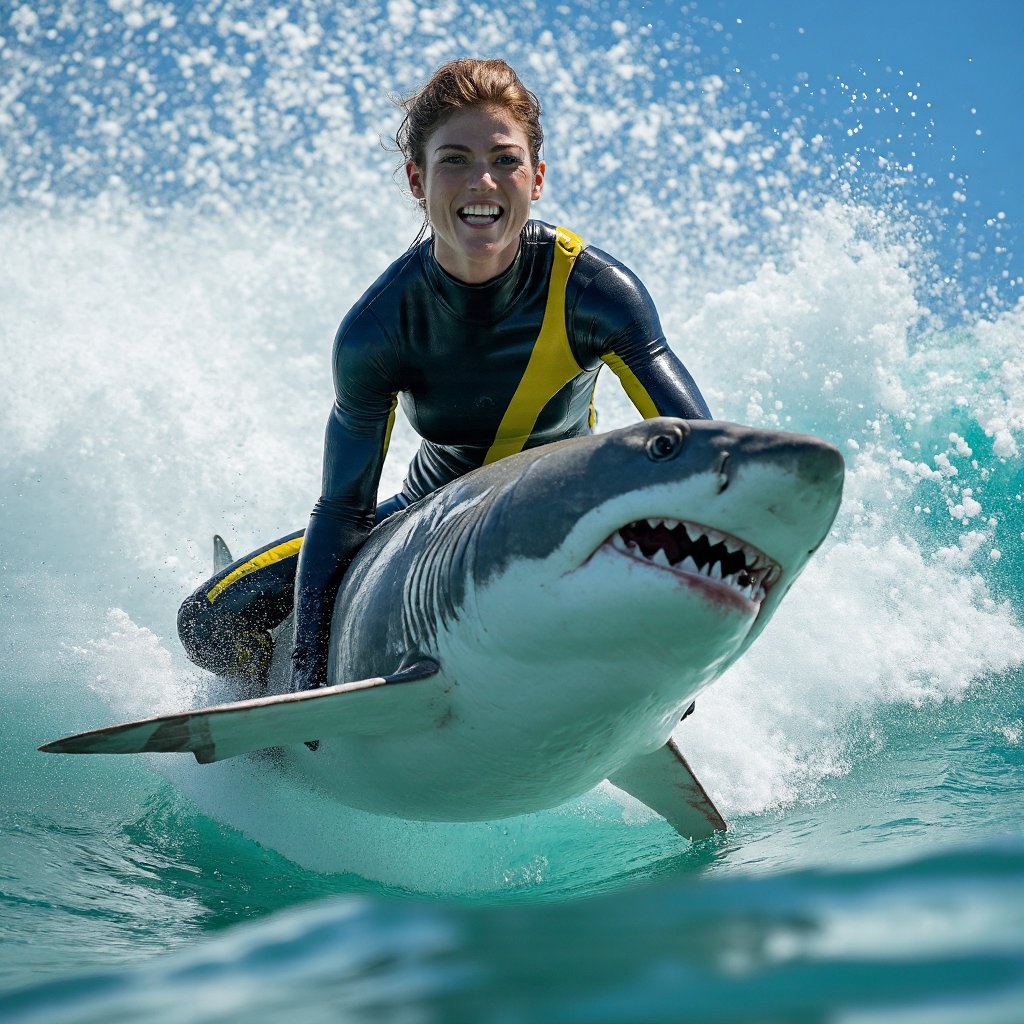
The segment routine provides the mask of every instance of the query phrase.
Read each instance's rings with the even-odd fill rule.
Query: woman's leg
[[[178,633],[188,657],[198,666],[216,674],[236,679],[257,688],[265,684],[273,652],[270,631],[284,620],[293,608],[295,575],[304,529],[274,541],[221,569],[183,602],[178,614]],[[400,492],[377,506],[375,523],[379,523],[407,506],[411,501]]]
[[[194,663],[209,671],[259,686],[265,682],[273,650],[269,630],[281,623],[291,610],[297,558],[304,531],[299,531],[272,542],[225,567],[204,583],[182,604],[178,614],[178,633],[187,654]]]

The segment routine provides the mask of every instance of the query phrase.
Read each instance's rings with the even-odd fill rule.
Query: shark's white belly
[[[547,714],[523,700],[517,701],[511,687],[508,705],[458,699],[459,685],[454,686],[450,717],[436,727],[378,737],[340,737],[324,741],[316,751],[292,748],[293,768],[310,775],[318,787],[331,793],[340,803],[379,813],[426,820],[488,820],[554,807],[591,789],[633,757],[664,745],[687,700],[669,702],[655,695],[617,709],[576,707],[576,715],[556,714],[549,704]],[[557,687],[559,679],[546,680]]]
[[[412,716],[385,736],[334,736],[315,751],[294,748],[291,769],[310,774],[318,787],[333,794],[339,802],[373,812],[423,820],[486,820],[547,809],[587,792],[632,759],[662,747],[693,697],[716,677],[749,628],[749,615],[725,611],[668,578],[606,552],[594,556],[583,579],[567,577],[522,600],[521,587],[534,585],[529,578],[504,577],[499,585],[472,596],[472,622],[463,617],[455,631],[441,635],[433,654],[441,665],[446,695],[429,721]],[[636,587],[631,614],[608,602],[604,576],[611,572],[618,589]],[[504,630],[500,638],[483,626],[500,615]],[[560,600],[559,587],[573,591],[573,603]],[[561,617],[558,607],[572,609]]]

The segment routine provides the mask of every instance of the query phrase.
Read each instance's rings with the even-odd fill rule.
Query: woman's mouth
[[[464,206],[458,210],[458,216],[466,224],[472,226],[488,226],[497,222],[504,215],[501,207],[493,203],[473,203]]]

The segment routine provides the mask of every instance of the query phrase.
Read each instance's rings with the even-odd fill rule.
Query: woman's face
[[[465,283],[478,284],[496,277],[511,265],[517,252],[520,234],[530,214],[530,204],[541,196],[545,170],[543,161],[533,168],[526,133],[516,120],[499,107],[487,106],[458,110],[430,134],[424,150],[425,168],[407,162],[406,170],[413,197],[426,200],[426,212],[433,231],[435,258],[448,273]]]

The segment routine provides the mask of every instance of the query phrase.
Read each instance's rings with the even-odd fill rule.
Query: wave
[[[37,1020],[75,1024],[122,1019],[221,1021],[271,1022],[296,1013],[308,1019],[489,1021],[524,1020],[609,1022],[681,1018],[704,1021],[842,1019],[864,1021],[1015,1021],[1024,1002],[1024,935],[1018,908],[1024,896],[1024,850],[1017,841],[958,849],[867,869],[798,872],[781,878],[673,882],[568,905],[509,908],[443,906],[353,897],[283,911],[132,971],[96,972],[0,997],[0,1009],[12,1024]]]
[[[173,635],[176,605],[211,569],[209,536],[221,531],[237,553],[302,526],[318,493],[323,425],[330,405],[328,347],[340,315],[417,231],[416,212],[392,184],[396,158],[378,144],[397,124],[387,90],[409,90],[449,55],[503,52],[545,100],[550,188],[537,214],[567,223],[638,270],[654,294],[670,339],[722,418],[821,434],[842,447],[850,463],[846,499],[835,530],[764,637],[706,698],[678,735],[715,798],[732,817],[798,812],[873,774],[862,758],[884,746],[891,720],[932,721],[1000,686],[1018,688],[1022,654],[1019,448],[1024,427],[1024,307],[990,289],[979,295],[941,263],[935,243],[947,226],[904,169],[852,167],[784,96],[755,94],[720,68],[721,26],[687,9],[675,34],[619,8],[543,10],[537,33],[521,31],[533,8],[491,11],[483,22],[460,0],[420,8],[408,0],[355,5],[217,3],[183,10],[122,0],[76,8],[45,2],[13,9],[1,52],[11,76],[0,97],[0,250],[19,255],[0,264],[0,479],[6,628],[13,652],[3,692],[27,695],[17,733],[27,744],[120,718],[203,703],[216,683],[187,666]],[[453,867],[450,834],[345,819],[315,843],[305,839],[327,812],[309,795],[293,801],[283,780],[281,801],[303,815],[267,821],[259,779],[246,769],[147,762],[210,815],[317,871],[358,871],[382,884],[434,892],[515,890],[560,876],[554,850],[581,820],[607,822],[612,835],[627,837],[636,808],[600,793],[569,816],[467,832]],[[416,439],[406,424],[396,429],[382,487],[396,490]],[[598,392],[602,429],[633,418],[624,398],[606,381]],[[598,888],[633,862],[613,855],[585,883]],[[671,854],[657,838],[641,846],[652,872]],[[115,788],[143,769],[121,765],[101,770]],[[1012,713],[997,709],[993,725],[1014,729]]]

